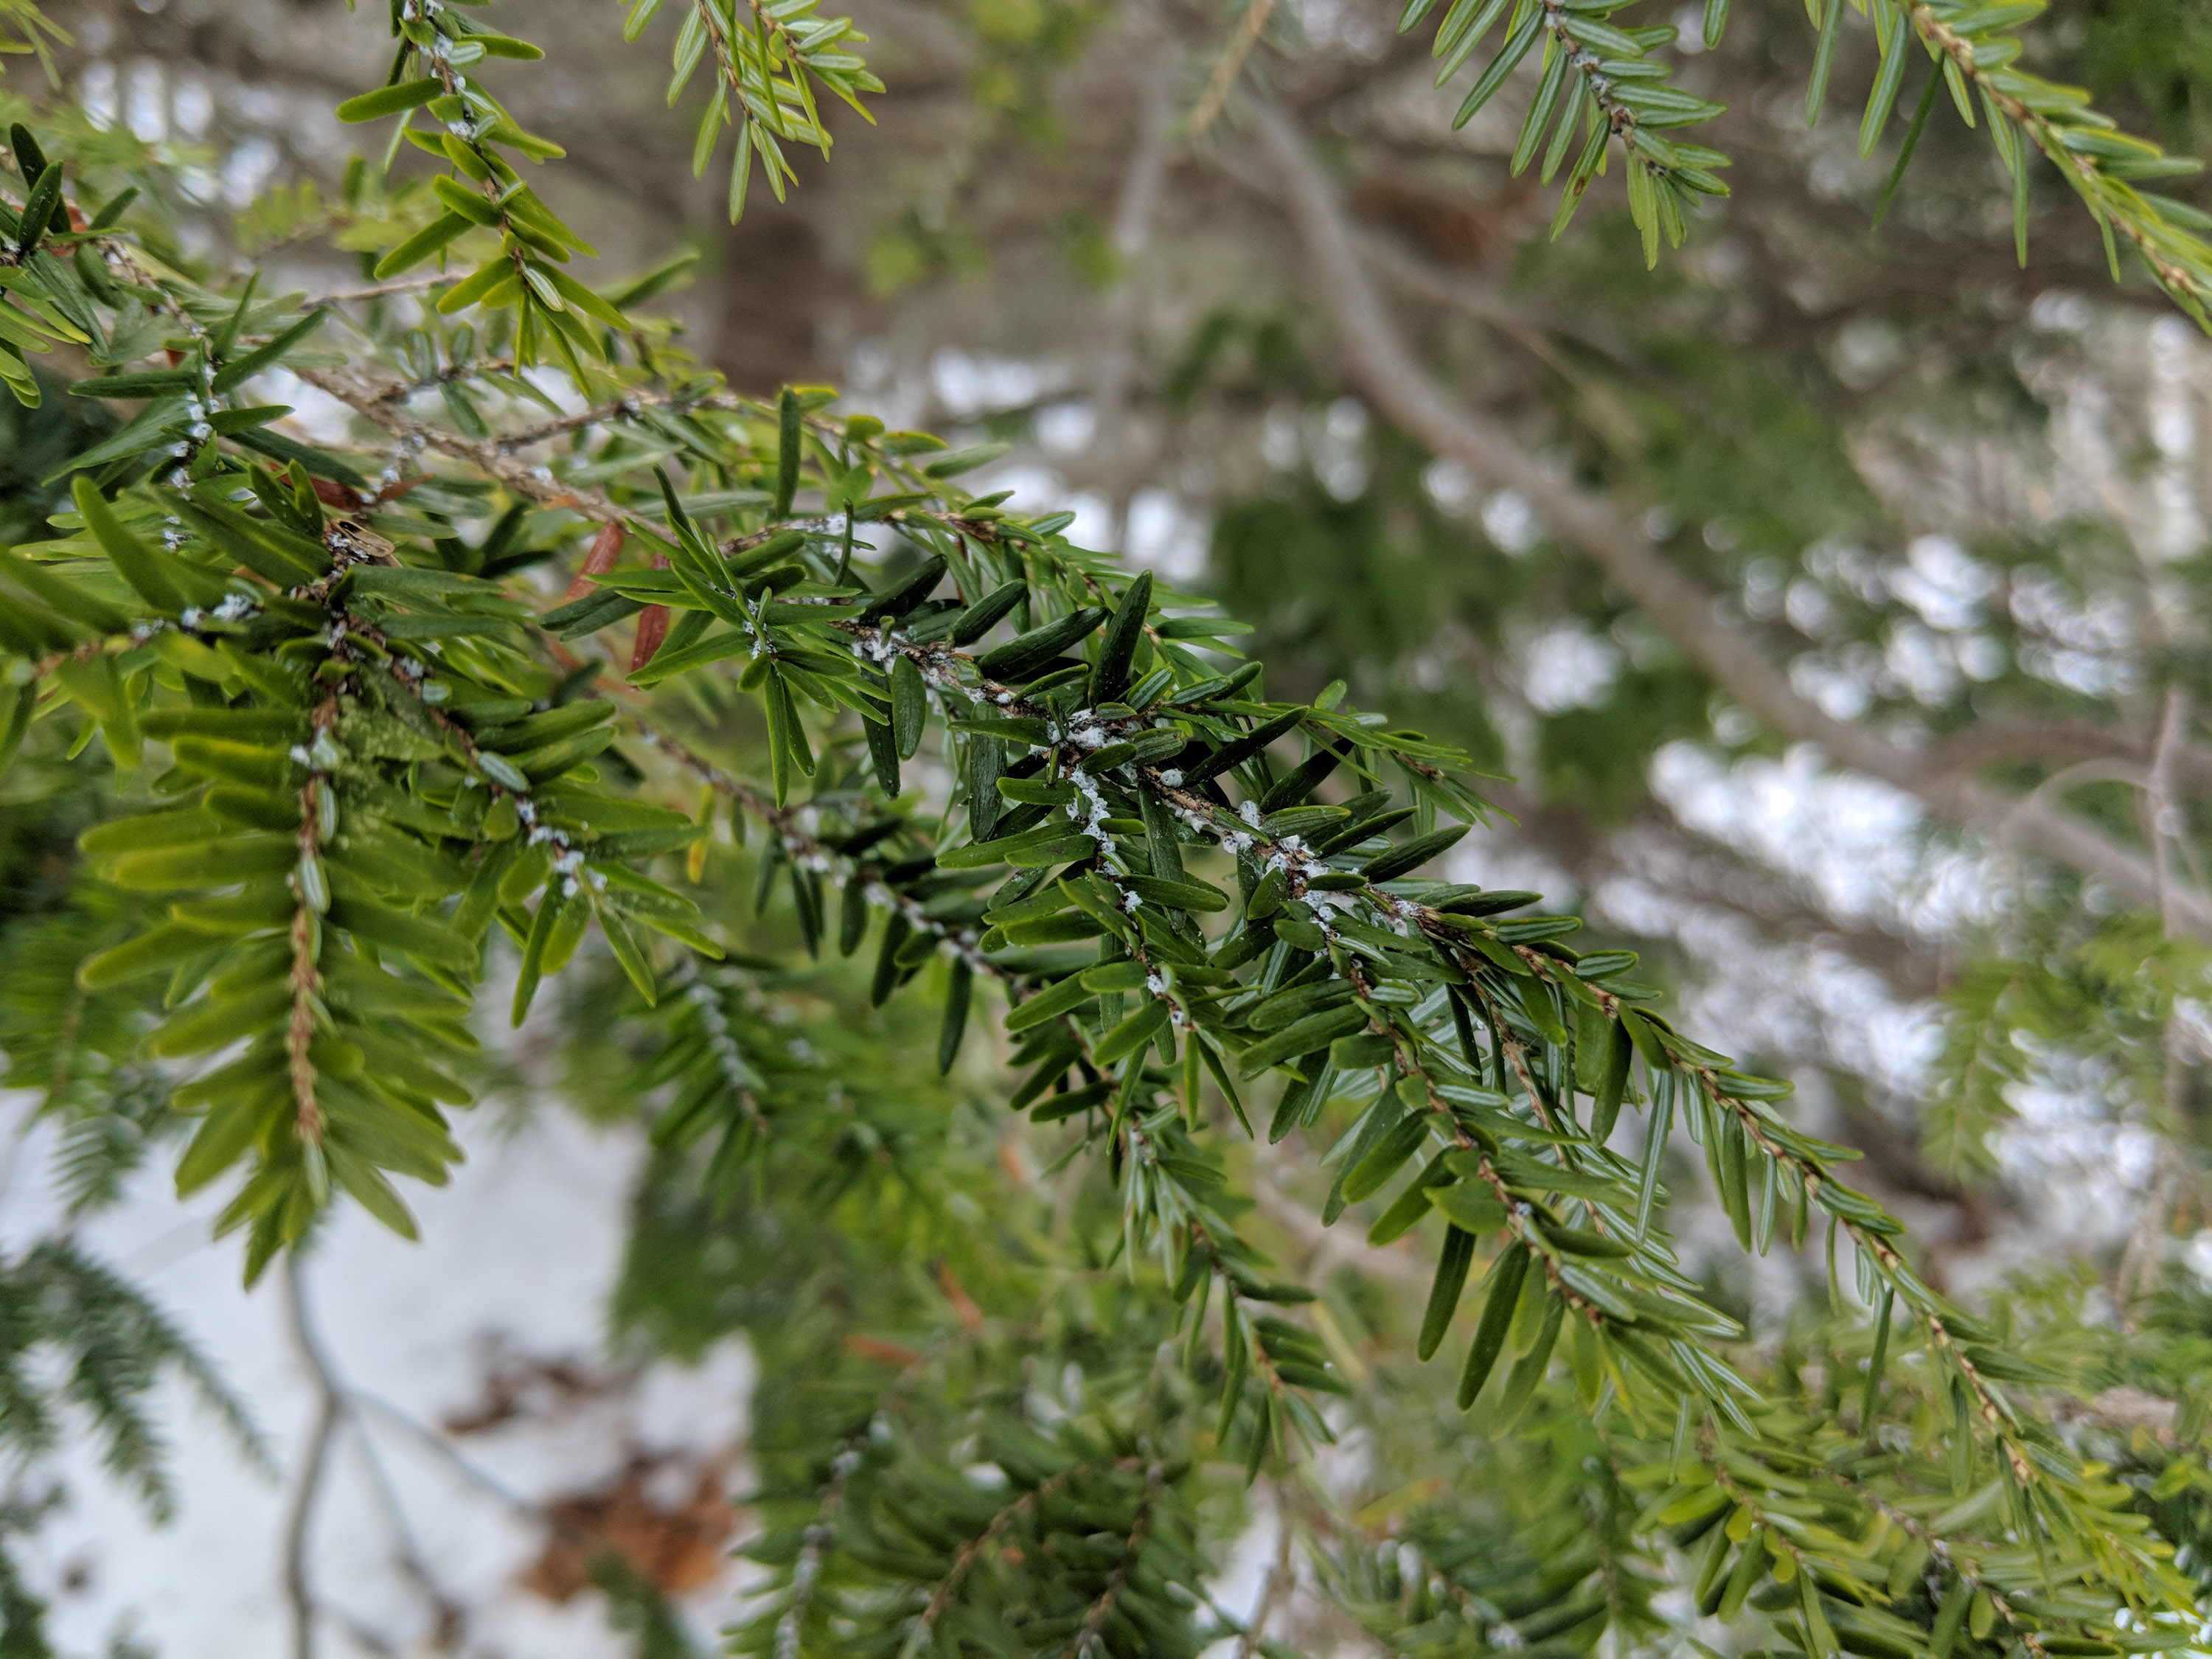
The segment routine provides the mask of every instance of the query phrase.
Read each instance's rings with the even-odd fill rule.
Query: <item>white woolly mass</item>
[[[1078,802],[1068,802],[1066,811],[1072,820],[1080,819],[1082,831],[1100,843],[1102,848],[1110,852],[1113,844],[1111,834],[1104,829],[1104,823],[1110,813],[1098,785],[1087,775],[1076,770],[1066,774],[1068,781],[1074,784],[1087,811],[1080,814],[1077,811]]]

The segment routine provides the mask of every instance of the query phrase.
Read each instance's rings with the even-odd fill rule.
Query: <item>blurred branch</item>
[[[2079,787],[2099,782],[2120,782],[2139,790],[2146,786],[2146,774],[2141,763],[2112,758],[2090,758],[2063,768],[2038,782],[2005,811],[1993,831],[2001,841],[2012,839],[2019,819],[2046,801],[2056,801]],[[2167,915],[2166,898],[2154,866],[2152,891],[2147,907]]]
[[[316,1412],[305,1458],[299,1474],[283,1535],[283,1580],[292,1628],[292,1650],[295,1659],[313,1659],[319,1610],[309,1579],[307,1564],[315,1510],[329,1458],[345,1407],[331,1365],[309,1320],[297,1255],[287,1254],[283,1265],[283,1285],[295,1345],[307,1365],[317,1394]]]
[[[2155,1284],[2175,1205],[2185,1188],[2189,1166],[2175,1139],[2184,1132],[2185,1089],[2189,1042],[2178,1008],[2169,1012],[2161,1036],[2164,1122],[2160,1125],[2155,1169],[2144,1205],[2124,1251],[2116,1281],[2116,1292],[2124,1310]],[[2189,850],[2181,833],[2184,822],[2175,784],[2192,722],[2191,700],[2186,690],[2169,684],[2141,798],[2145,831],[2152,848],[2161,896],[2160,915],[2168,938],[2176,933],[2172,901],[2176,892],[2175,854]]]
[[[395,1565],[428,1607],[432,1617],[431,1650],[441,1653],[455,1651],[464,1636],[465,1612],[437,1583],[408,1522],[400,1502],[357,1411],[357,1401],[347,1388],[313,1322],[297,1255],[286,1256],[283,1286],[295,1347],[310,1372],[317,1399],[317,1416],[284,1535],[284,1581],[293,1622],[295,1659],[311,1659],[316,1621],[327,1618],[359,1647],[380,1655],[397,1655],[399,1646],[354,1615],[315,1598],[308,1571],[313,1518],[337,1435],[349,1424],[389,1535]]]
[[[2191,701],[2186,690],[2175,684],[2167,688],[2160,727],[2152,754],[2145,792],[2148,829],[2160,895],[2160,910],[2170,936],[2175,930],[2171,901],[2178,891],[2173,861],[2177,853],[2186,850],[2181,834],[2177,779],[2189,750],[2188,735],[2191,722]]]
[[[1612,331],[1590,319],[1555,318],[1536,305],[1504,295],[1492,281],[1450,268],[1407,246],[1395,234],[1364,225],[1356,245],[1356,254],[1392,286],[1429,302],[1449,307],[1498,330],[1553,368],[1565,368],[1550,337],[1554,334],[1573,340],[1626,366],[1637,367],[1632,349]],[[1280,176],[1231,149],[1217,149],[1211,157],[1224,172],[1248,190],[1287,206],[1288,198]]]
[[[1506,296],[1492,282],[1456,271],[1405,248],[1395,237],[1369,234],[1362,239],[1358,255],[1394,286],[1408,294],[1460,311],[1496,328],[1524,344],[1555,368],[1562,368],[1549,336],[1556,332],[1626,365],[1638,368],[1632,349],[1613,331],[1591,320],[1554,318],[1542,309]]]
[[[445,1593],[432,1573],[409,1522],[398,1494],[349,1395],[346,1401],[353,1442],[386,1526],[395,1565],[432,1613],[434,1630],[430,1645],[439,1653],[453,1652],[460,1646],[465,1632],[465,1614],[461,1606]]]
[[[1114,546],[1126,545],[1129,485],[1125,477],[1130,434],[1127,407],[1136,363],[1134,339],[1138,295],[1133,265],[1148,244],[1176,146],[1171,143],[1172,92],[1178,61],[1172,51],[1155,46],[1155,59],[1146,76],[1135,140],[1117,195],[1110,240],[1118,270],[1100,308],[1093,398],[1098,450],[1112,480],[1110,493],[1115,507]]]
[[[1788,678],[1723,611],[1713,594],[1668,563],[1632,516],[1553,471],[1495,420],[1468,408],[1434,382],[1387,313],[1363,265],[1338,191],[1310,154],[1303,134],[1278,106],[1255,100],[1251,121],[1285,188],[1284,200],[1308,254],[1352,380],[1387,417],[1438,454],[1456,459],[1480,480],[1519,489],[1559,538],[1587,552],[1691,660],[1772,730],[1818,744],[1834,763],[1868,774],[1915,796],[1933,816],[1965,827],[2002,819],[2025,848],[2106,885],[2131,904],[2154,907],[2160,886],[2150,859],[2039,800],[2014,799],[1970,779],[1943,772],[1871,729],[1834,719],[1795,690]],[[2176,924],[2195,936],[2212,940],[2212,904],[2194,890],[2171,895]]]
[[[445,1437],[382,1398],[356,1390],[350,1396],[350,1404],[363,1412],[375,1414],[447,1465],[462,1481],[506,1509],[516,1519],[538,1524],[550,1524],[543,1507],[512,1490],[460,1452]]]
[[[1252,1659],[1264,1638],[1265,1630],[1273,1617],[1279,1599],[1290,1589],[1293,1577],[1291,1560],[1293,1534],[1288,1505],[1285,1499],[1280,1481],[1273,1482],[1278,1529],[1277,1547],[1263,1586],[1235,1650],[1235,1659]]]
[[[2148,764],[2154,757],[2154,745],[2141,736],[2118,727],[2085,721],[2054,721],[2047,723],[1999,725],[1971,728],[1952,734],[1922,752],[1922,763],[1932,772],[1964,774],[2008,763],[2028,762],[2049,764],[2103,757]],[[2170,789],[2177,796],[2188,788],[2212,791],[2212,747],[2185,741],[2185,731],[2168,750]]]
[[[301,302],[300,310],[311,310],[343,302],[362,301],[423,290],[450,279],[450,273],[435,271],[428,274],[397,278],[382,283],[323,294]]]
[[[1911,939],[1862,919],[1838,917],[1803,882],[1687,823],[1662,805],[1649,803],[1626,823],[1606,825],[1571,800],[1546,798],[1516,782],[1489,782],[1484,794],[1512,817],[1518,828],[1511,839],[1560,867],[1595,908],[1606,908],[1602,890],[1608,882],[1631,882],[1658,889],[1685,903],[1726,914],[1784,939],[1825,941],[1880,976],[1903,999],[1925,998],[1937,990],[1935,962]]]
[[[2117,728],[2083,721],[2057,721],[2033,725],[1996,725],[1972,727],[1942,739],[1922,752],[1922,763],[1931,773],[1966,774],[1995,765],[2021,761],[2046,763],[2111,757],[2140,761],[2146,758],[2146,746],[2139,736]],[[2206,757],[2207,776],[2212,779],[2212,757]]]

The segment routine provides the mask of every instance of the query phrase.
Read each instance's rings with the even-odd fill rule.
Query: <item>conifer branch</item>
[[[80,307],[104,332],[161,324],[161,349],[74,389],[153,411],[86,441],[64,533],[8,558],[1,639],[43,755],[113,781],[126,810],[109,812],[81,848],[83,871],[144,908],[80,974],[86,1004],[125,984],[167,985],[131,1003],[157,1057],[204,1062],[169,1092],[199,1120],[180,1186],[239,1172],[223,1225],[249,1227],[249,1274],[295,1247],[340,1191],[403,1233],[412,1228],[392,1181],[443,1180],[466,1020],[503,937],[520,953],[513,1018],[563,971],[613,1016],[574,1036],[659,1146],[653,1179],[701,1181],[789,1227],[792,1249],[844,1249],[839,1215],[860,1211],[940,1265],[956,1298],[958,1363],[900,1327],[808,1302],[795,1364],[842,1388],[862,1363],[932,1379],[873,1408],[812,1417],[763,1504],[796,1522],[761,1552],[776,1576],[739,1648],[784,1659],[819,1641],[1194,1655],[1210,1465],[1298,1468],[1338,1431],[1318,1408],[1365,1377],[1317,1287],[1273,1277],[1239,1225],[1247,1103],[1272,1104],[1271,1142],[1327,1121],[1336,1175],[1315,1228],[1385,1200],[1369,1237],[1443,1237],[1417,1353],[1451,1334],[1482,1241],[1497,1246],[1458,1391],[1463,1409],[1510,1343],[1501,1416],[1534,1416],[1559,1465],[1510,1524],[1443,1496],[1417,1516],[1457,1553],[1414,1564],[1353,1528],[1314,1542],[1325,1576],[1389,1639],[1580,1650],[1650,1628],[1656,1586],[1681,1528],[1730,1521],[1705,1547],[1709,1580],[1747,1522],[1788,1537],[1775,1560],[1747,1546],[1723,1594],[1788,1584],[1822,1659],[1885,1576],[1910,1579],[1914,1516],[1940,1493],[1927,1443],[1949,1433],[1955,1483],[1993,1446],[2023,1550],[2042,1550],[2079,1596],[2049,1617],[2006,1583],[2009,1606],[2057,1659],[2089,1659],[2136,1615],[2194,1606],[2150,1522],[2110,1524],[2117,1486],[2022,1413],[2007,1386],[2061,1379],[1914,1276],[1896,1222],[1835,1179],[1846,1152],[1795,1129],[1771,1103],[1787,1085],[1689,1041],[1636,985],[1629,951],[1575,948],[1573,918],[1424,873],[1486,812],[1453,745],[1342,703],[1270,699],[1231,621],[953,482],[996,454],[831,413],[826,389],[789,388],[770,402],[682,377],[683,360],[647,325],[559,268],[586,249],[524,188],[513,159],[556,152],[518,127],[474,78],[484,59],[533,52],[440,0],[410,0],[391,84],[348,101],[456,171],[379,270],[433,295],[422,350],[402,350],[380,309],[362,325],[368,352],[300,360],[321,313],[288,314],[139,259],[111,228],[65,234],[93,256],[14,261],[10,303]],[[2015,802],[1822,716],[1613,510],[1429,385],[1391,325],[1297,133],[1259,112],[1300,232],[1316,258],[1356,377],[1378,408],[1586,546],[1689,655],[1774,726],[1887,780],[1956,823],[2008,809],[2049,854],[2206,926],[2201,897],[2041,800]],[[810,956],[874,934],[881,1006],[939,955],[940,1073],[961,1046],[978,978],[1005,992],[1007,1047],[1023,1075],[1009,1103],[1037,1125],[1064,1122],[1115,1198],[1062,1206],[972,1180],[957,1092],[900,1069],[902,1010],[843,1018],[845,980],[829,969],[787,994],[702,843],[720,803],[766,826],[757,908],[790,877],[790,913]],[[1808,1401],[1680,1267],[1659,1206],[1678,1108],[1745,1253],[1771,1250],[1819,1208],[1858,1253],[1863,1285],[1881,1292],[1858,1419]],[[1623,70],[1658,43],[1606,23],[1607,5],[1534,7],[1510,27],[1525,52],[1548,32],[1555,148],[1587,122],[1570,200],[1620,145],[1647,245],[1673,228],[1702,153],[1657,136],[1687,106]],[[825,142],[807,78],[865,91],[848,34],[795,2],[757,12],[695,0],[679,29],[678,76],[710,57],[777,181],[775,138]],[[380,486],[355,453],[263,431],[242,383],[283,366],[357,411],[398,453]],[[1869,1488],[1804,1527],[1759,1468],[1802,1442]],[[513,397],[514,375],[550,362],[570,374],[585,407],[499,434],[471,398]],[[1503,1617],[1467,1566],[1483,1528],[1564,1588]],[[763,769],[694,736],[748,700],[767,732]],[[1922,1334],[1917,1380],[1880,1389],[1894,1300]],[[508,572],[566,559],[564,602],[544,612]],[[636,619],[626,676],[571,643]],[[150,1437],[112,1373],[99,1383],[130,1458]],[[871,1310],[904,1307],[897,1273],[840,1281]],[[308,1642],[315,1611],[296,1527],[288,1593]],[[2158,747],[2161,801],[2187,764],[2177,720]],[[146,742],[168,757],[157,795],[127,782]],[[405,274],[450,247],[471,255],[449,285]],[[1641,1110],[1640,1167],[1609,1146],[1617,1116]],[[953,1252],[997,1249],[1011,1264],[988,1285]],[[1725,1482],[1680,1467],[1690,1425]],[[988,1462],[1024,1489],[1004,1502],[968,1475]],[[922,763],[933,823],[898,799]],[[1928,1427],[1939,1392],[1968,1415],[1958,1431]],[[454,430],[410,410],[417,391],[445,400]],[[1817,1340],[1863,1340],[1839,1304]],[[1035,1552],[998,1549],[1016,1526],[1044,1534]]]

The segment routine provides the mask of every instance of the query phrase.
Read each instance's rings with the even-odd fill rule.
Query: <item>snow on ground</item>
[[[302,1269],[311,1318],[345,1384],[371,1398],[328,1466],[307,1560],[313,1593],[341,1613],[416,1652],[433,1626],[430,1603],[397,1566],[379,1471],[439,1592],[469,1612],[469,1651],[556,1659],[611,1652],[604,1601],[592,1590],[557,1603],[518,1581],[547,1551],[548,1530],[522,1507],[606,1487],[631,1468],[630,1513],[682,1510],[702,1471],[741,1445],[752,1373],[742,1349],[732,1344],[696,1371],[660,1365],[633,1378],[604,1365],[603,1309],[620,1259],[626,1196],[642,1146],[636,1134],[592,1132],[563,1113],[541,1113],[510,1133],[484,1115],[460,1125],[471,1157],[449,1188],[410,1193],[424,1237],[411,1246],[346,1205]],[[100,1651],[118,1631],[148,1638],[165,1659],[249,1659],[291,1652],[289,1610],[281,1579],[293,1482],[310,1439],[319,1393],[291,1330],[280,1270],[249,1293],[240,1286],[240,1241],[209,1238],[220,1195],[179,1206],[163,1158],[136,1181],[125,1202],[84,1225],[81,1242],[145,1288],[199,1344],[261,1426],[275,1468],[258,1471],[180,1389],[166,1392],[161,1408],[180,1504],[172,1524],[156,1528],[99,1468],[97,1448],[80,1438],[61,1460],[70,1500],[39,1539],[35,1588],[53,1599],[55,1634],[67,1652]],[[13,1182],[0,1181],[0,1249],[16,1248],[63,1219],[41,1180],[52,1137],[40,1128],[14,1151]],[[692,1571],[713,1575],[684,1603],[702,1637],[727,1620],[733,1577],[719,1541]],[[518,1416],[458,1437],[436,1432],[447,1419],[483,1414],[489,1373],[521,1377]],[[344,1653],[351,1645],[337,1623],[324,1628],[319,1652]],[[728,1462],[712,1466],[715,1491],[738,1478]],[[517,1357],[568,1363],[526,1374]],[[448,1451],[435,1452],[412,1425],[427,1425]],[[540,1582],[559,1583],[558,1562],[540,1565]]]

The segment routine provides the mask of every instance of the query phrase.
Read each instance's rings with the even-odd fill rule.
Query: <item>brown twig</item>
[[[1910,1292],[1897,1297],[1927,1332],[1930,1341],[1958,1374],[1974,1399],[1977,1413],[1998,1442],[2016,1481],[2024,1488],[2036,1484],[2036,1469],[2010,1428],[2010,1411],[1962,1347],[1938,1309]],[[1733,1114],[1747,1139],[1769,1159],[1794,1171],[1811,1202],[1828,1177],[1817,1164],[1784,1147],[1768,1133],[1764,1119],[1746,1103],[1730,1095],[1711,1066],[1697,1066],[1688,1073],[1695,1086],[1701,1086],[1717,1107]],[[1900,1292],[1917,1282],[1893,1246],[1880,1233],[1831,1210],[1837,1222],[1876,1264],[1893,1290]]]
[[[946,1576],[935,1590],[918,1620],[920,1630],[928,1632],[945,1610],[963,1578],[1000,1535],[1074,1480],[1104,1468],[1118,1473],[1133,1473],[1146,1467],[1142,1460],[1129,1458],[1106,1465],[1085,1464],[1066,1469],[1047,1479],[997,1512],[980,1534],[961,1548]]]
[[[1148,1467],[1145,1497],[1141,1502],[1121,1556],[1106,1585],[1091,1605],[1080,1629],[1063,1652],[1062,1659],[1085,1659],[1113,1611],[1138,1562],[1151,1522],[1157,1498],[1164,1482],[1164,1470],[1156,1463]]]
[[[1188,136],[1194,140],[1203,135],[1220,112],[1239,71],[1258,42],[1273,10],[1273,0],[1248,0],[1246,9],[1215,66],[1191,118]]]
[[[2188,270],[2166,256],[2147,231],[2127,214],[2112,211],[2104,199],[2106,176],[2090,151],[2074,149],[2065,143],[2062,130],[2046,115],[1991,80],[1977,44],[1957,33],[1923,0],[1913,0],[1903,8],[1915,31],[2014,125],[2025,131],[2057,168],[2075,173],[2074,180],[2101,222],[2133,244],[2161,283],[2177,298],[2198,299],[2199,285]]]
[[[389,432],[436,453],[470,463],[517,494],[544,506],[565,507],[600,523],[640,523],[640,516],[614,504],[597,491],[565,486],[548,471],[527,465],[503,451],[497,441],[475,441],[444,430],[406,413],[389,395],[390,387],[373,386],[351,373],[294,364],[291,372]]]
[[[336,291],[314,297],[303,302],[299,309],[310,311],[346,302],[365,301],[401,294],[422,291],[447,279],[446,272],[434,273],[402,277],[366,287]]]
[[[321,797],[325,786],[319,769],[313,770],[299,794],[301,825],[297,834],[299,867],[291,879],[296,902],[289,932],[291,963],[289,974],[291,1003],[286,1027],[285,1047],[294,1104],[294,1124],[301,1140],[312,1147],[319,1146],[325,1124],[316,1091],[316,1069],[310,1051],[316,1030],[323,983],[319,967],[320,927],[313,896],[303,888],[307,869],[319,869],[322,834]],[[313,716],[313,728],[319,738],[337,720],[334,698],[318,707]]]
[[[1966,1583],[1986,1596],[1993,1608],[2015,1632],[2026,1650],[2039,1659],[2048,1659],[2048,1652],[2035,1626],[2024,1619],[2014,1607],[2002,1589],[1980,1574],[1971,1562],[1964,1560],[1957,1554],[1956,1541],[1939,1535],[1924,1521],[1840,1471],[1824,1464],[1812,1465],[1807,1470],[1855,1494],[1904,1533],[1927,1545],[1931,1556],[1952,1569]]]

